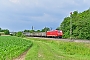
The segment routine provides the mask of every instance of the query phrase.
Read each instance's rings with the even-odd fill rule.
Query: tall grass
[[[30,40],[32,40],[35,45],[32,46],[32,50],[29,51],[27,55],[26,54],[26,60],[30,60],[29,59],[32,58],[31,60],[38,60],[36,59],[43,60],[54,60],[52,59],[56,60],[60,59],[58,60],[90,60],[90,44],[82,43],[69,42],[61,41],[55,41],[42,39],[34,38],[30,38]],[[38,53],[36,53],[39,52],[40,50],[41,52],[43,56],[44,57],[38,57]],[[31,55],[36,54],[35,57],[34,59],[34,56]],[[30,56],[30,58],[28,57],[27,56]],[[33,50],[34,53],[32,53]],[[34,51],[38,51],[36,52]]]
[[[69,42],[63,42],[59,41],[57,42],[53,42],[51,43],[52,47],[54,47],[55,48],[61,52],[63,53],[61,54],[68,56],[69,57],[82,58],[82,59],[86,58],[87,60],[87,57],[90,57],[90,48],[88,46],[87,47],[85,43],[81,43]],[[89,43],[89,45],[90,45],[90,44]]]

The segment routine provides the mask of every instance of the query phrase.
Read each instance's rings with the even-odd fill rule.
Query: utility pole
[[[69,14],[71,14],[70,19],[71,17],[70,22],[70,40],[72,40],[72,12]]]
[[[90,12],[90,6],[89,8],[89,14]]]

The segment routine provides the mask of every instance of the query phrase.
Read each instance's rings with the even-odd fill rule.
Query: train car
[[[62,30],[55,30],[51,31],[47,31],[46,34],[47,37],[55,37],[62,38],[63,33]]]
[[[34,31],[33,36],[38,37],[45,37],[46,36],[46,32],[35,32]]]

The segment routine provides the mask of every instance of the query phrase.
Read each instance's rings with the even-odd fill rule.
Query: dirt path
[[[18,57],[12,60],[25,60],[25,57],[28,51],[25,52]]]

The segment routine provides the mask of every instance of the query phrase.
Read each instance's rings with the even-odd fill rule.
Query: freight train
[[[31,33],[25,32],[24,33],[25,36],[38,37],[53,37],[62,38],[63,33],[62,30],[51,30],[53,31],[41,32],[35,32]]]

